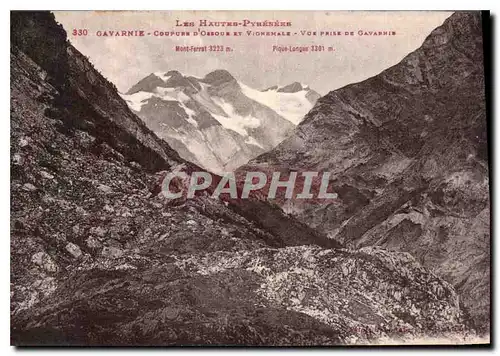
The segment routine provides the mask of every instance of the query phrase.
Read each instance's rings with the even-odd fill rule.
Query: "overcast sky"
[[[321,11],[267,12],[205,11],[133,12],[55,11],[56,18],[64,27],[72,44],[90,59],[98,70],[117,86],[120,91],[125,92],[136,82],[152,72],[174,70],[200,77],[216,69],[226,69],[242,82],[255,88],[264,88],[274,85],[284,85],[296,81],[306,84],[323,94],[348,84],[366,79],[397,63],[406,55],[420,46],[425,38],[452,13],[446,12],[328,12]],[[280,20],[293,22],[291,27],[270,28],[234,27],[230,31],[243,31],[243,37],[206,37],[196,36],[174,38],[149,36],[141,37],[96,37],[98,30],[126,30],[141,29],[147,32],[181,30],[175,27],[176,19],[183,21],[194,21],[197,26],[183,30],[197,31],[199,19],[232,21],[255,20]],[[175,45],[193,45],[198,46],[219,44],[232,47],[232,53],[196,53],[174,52]],[[298,53],[273,53],[273,45],[309,46],[313,44],[336,48],[334,52]],[[290,31],[299,34],[289,37],[255,37],[244,34],[246,30],[257,31]],[[323,31],[354,31],[356,36],[300,36],[300,30]],[[369,31],[396,31],[396,36],[357,36],[358,30]],[[88,36],[72,36],[73,29],[88,29]],[[204,27],[205,31],[219,31],[224,29],[216,27]]]

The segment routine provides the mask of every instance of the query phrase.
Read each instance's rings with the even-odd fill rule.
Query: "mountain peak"
[[[128,95],[134,94],[141,91],[152,92],[155,88],[160,87],[165,87],[165,81],[156,73],[152,73],[147,76],[131,87],[126,93]]]
[[[212,85],[218,85],[235,81],[237,80],[226,70],[220,69],[211,72],[204,77],[203,80],[205,82]]]
[[[285,93],[296,93],[305,90],[309,91],[311,90],[309,86],[296,81],[290,84],[283,86],[274,85],[265,89],[261,90],[262,92],[271,91],[275,91]]]
[[[278,92],[289,93],[295,93],[300,91],[309,89],[310,88],[306,85],[302,85],[301,83],[297,82],[293,82],[293,83],[277,89]]]
[[[184,76],[179,71],[175,70],[171,70],[167,72],[166,71],[165,76],[175,77],[182,76]]]

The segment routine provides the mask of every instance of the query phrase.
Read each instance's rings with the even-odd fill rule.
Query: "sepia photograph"
[[[430,345],[490,347],[492,322],[491,187],[491,19],[489,11],[229,11],[225,10],[115,11],[14,11],[10,11],[10,342],[12,346],[232,347],[375,347]]]

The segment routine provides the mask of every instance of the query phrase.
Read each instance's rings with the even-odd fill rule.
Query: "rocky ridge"
[[[335,345],[362,342],[400,335],[438,335],[464,331],[463,316],[453,287],[423,267],[408,254],[369,247],[358,250],[347,250],[264,202],[215,200],[202,193],[194,199],[177,202],[166,200],[157,190],[158,176],[175,169],[199,169],[183,159],[151,131],[130,111],[113,86],[93,68],[89,61],[68,43],[64,31],[49,12],[12,12],[11,91],[11,342],[16,345],[184,345],[188,344],[285,345]]]
[[[423,264],[453,284],[459,292],[464,307],[470,314],[470,323],[487,334],[489,328],[490,222],[489,180],[483,58],[482,20],[480,12],[456,12],[429,35],[420,48],[406,56],[400,63],[367,80],[333,91],[321,98],[298,126],[294,134],[272,150],[256,158],[241,168],[240,172],[260,170],[268,173],[278,170],[285,174],[292,171],[332,171],[331,184],[339,199],[323,203],[310,204],[296,200],[291,202],[278,201],[285,210],[311,226],[319,229],[338,241],[352,247],[379,246],[392,250],[409,252]]]

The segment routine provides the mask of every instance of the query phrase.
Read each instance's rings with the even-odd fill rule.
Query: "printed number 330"
[[[73,29],[72,34],[74,36],[87,36],[88,34],[88,30],[86,29]]]

